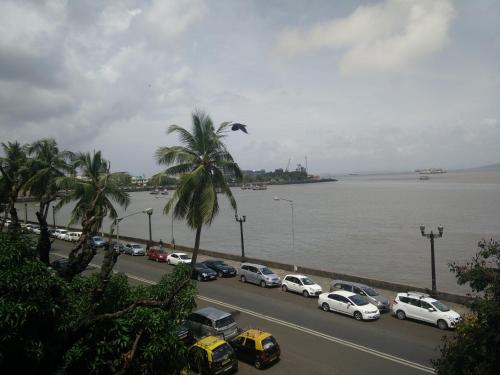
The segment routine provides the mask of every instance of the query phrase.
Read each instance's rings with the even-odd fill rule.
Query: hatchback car
[[[279,360],[281,352],[280,347],[275,338],[270,333],[256,329],[250,329],[241,333],[234,339],[229,342],[235,351],[238,359],[254,365],[258,369],[275,361]]]
[[[374,289],[364,284],[357,283],[348,281],[338,280],[334,280],[331,285],[330,290],[331,291],[343,290],[361,295],[367,299],[367,301],[377,306],[380,311],[390,311],[390,304],[389,299],[379,293]]]
[[[68,232],[67,230],[63,229],[56,229],[54,234],[57,239],[63,240]]]
[[[235,268],[227,264],[222,260],[216,259],[211,259],[203,262],[207,267],[212,269],[217,273],[218,277],[231,277],[236,276],[237,272]]]
[[[207,307],[195,311],[188,316],[187,321],[190,331],[195,338],[200,338],[207,335],[211,335],[220,337],[226,340],[229,340],[237,336],[238,332],[238,327],[232,315],[224,311],[211,307]]]
[[[238,362],[233,348],[225,341],[213,336],[207,336],[196,342],[188,351],[188,364],[190,369],[202,374],[208,374],[212,375],[233,372],[237,371],[238,367]]]
[[[212,269],[207,267],[204,263],[196,263],[192,271],[192,277],[193,279],[197,279],[199,281],[216,280],[217,278],[217,273],[213,270]]]
[[[145,250],[142,246],[142,245],[135,243],[128,243],[124,246],[124,250],[123,253],[128,255],[137,256],[144,256],[145,254]]]
[[[90,246],[93,248],[105,247],[106,242],[102,237],[98,236],[92,236],[90,240]]]
[[[294,274],[292,275],[286,275],[283,280],[281,287],[284,292],[290,291],[302,294],[305,297],[315,296],[319,296],[322,292],[321,286],[317,284],[308,277],[303,275]]]
[[[168,252],[163,248],[161,248],[157,246],[154,246],[149,248],[148,254],[148,258],[149,260],[153,260],[157,262],[166,262],[167,260]]]
[[[262,286],[260,287],[275,286],[281,286],[281,279],[269,268],[263,265],[248,263],[242,263],[239,270],[240,278],[241,282],[249,282]]]
[[[380,318],[380,313],[377,307],[369,302],[363,297],[351,292],[343,291],[334,291],[336,292],[322,293],[318,299],[318,305],[325,311],[333,311],[352,316],[358,321],[365,320],[374,320]]]
[[[169,254],[167,257],[167,263],[170,265],[176,265],[184,263],[188,264],[191,263],[191,257],[184,253],[177,252],[175,253]]]
[[[450,328],[454,328],[461,319],[461,316],[456,312],[450,309],[443,303],[431,297],[427,294],[416,292],[406,292],[404,293],[398,293],[393,303],[392,310],[396,317],[401,320],[408,318],[419,320],[434,324],[439,328],[444,330]]]

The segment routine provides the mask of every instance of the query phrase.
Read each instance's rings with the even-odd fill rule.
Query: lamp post
[[[149,241],[147,247],[147,249],[148,251],[151,246],[152,242],[152,238],[151,221],[151,217],[153,213],[153,209],[152,208],[148,208],[148,209],[144,211],[148,216],[149,232]]]
[[[26,203],[24,203],[25,209],[25,224],[27,224],[28,220],[28,204]]]
[[[246,222],[246,217],[244,214],[242,217],[238,217],[237,213],[235,213],[235,218],[236,222],[239,222],[240,226],[241,245],[241,256],[243,261],[245,256],[244,249],[244,244],[243,227],[243,223]]]
[[[441,238],[443,235],[444,227],[441,225],[438,226],[438,234],[435,234],[431,229],[430,233],[425,233],[425,227],[424,225],[420,225],[420,231],[422,236],[430,239],[431,247],[431,262],[432,284],[432,293],[434,296],[437,292],[436,283],[435,263],[434,240],[436,238]]]
[[[293,200],[279,197],[274,197],[274,200],[277,201],[285,201],[289,203],[290,203],[291,211],[291,222],[292,240],[292,253],[294,250],[294,208],[294,204]]]
[[[145,213],[148,214],[149,220],[149,236],[148,249],[151,242],[151,216],[153,212],[153,208],[147,208],[147,209],[140,211],[135,212],[120,218],[115,219],[115,223],[117,231],[116,239],[117,243],[116,246],[118,247],[118,251],[120,246],[119,241],[119,225],[122,220],[131,216],[136,215],[141,213]]]
[[[54,231],[56,229],[56,225],[55,210],[55,205],[52,205],[52,209],[53,223],[53,227]]]

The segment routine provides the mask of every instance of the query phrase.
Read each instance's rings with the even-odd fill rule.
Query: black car
[[[207,267],[205,264],[201,263],[196,263],[193,269],[192,274],[192,278],[201,281],[213,280],[217,279],[217,272],[216,272],[212,269]]]
[[[236,272],[237,273],[235,268],[231,266],[226,264],[223,260],[213,259],[212,260],[208,260],[202,263],[204,264],[209,268],[210,268],[216,272],[217,272],[218,277],[229,277],[236,276]]]
[[[186,321],[184,321],[178,326],[177,330],[177,334],[179,341],[183,342],[184,344],[188,345],[192,344],[193,340],[194,340],[188,325]]]

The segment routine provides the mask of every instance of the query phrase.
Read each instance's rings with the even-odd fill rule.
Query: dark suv
[[[231,277],[236,276],[236,269],[233,267],[227,264],[222,260],[214,259],[213,259],[203,262],[203,264],[217,272],[218,277]]]

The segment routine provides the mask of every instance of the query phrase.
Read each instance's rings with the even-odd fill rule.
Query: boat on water
[[[420,174],[439,174],[446,173],[446,170],[445,170],[441,168],[431,168],[427,169],[418,169],[414,171]]]
[[[267,190],[267,185],[265,184],[256,184],[252,185],[252,190]]]
[[[151,190],[149,193],[149,194],[153,195],[157,195],[161,192],[160,191],[159,189],[153,189],[155,190]]]
[[[423,175],[418,178],[421,180],[429,180],[430,178],[430,177],[426,175]]]

